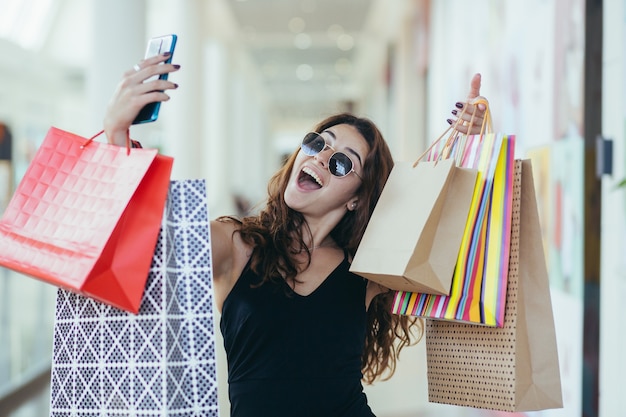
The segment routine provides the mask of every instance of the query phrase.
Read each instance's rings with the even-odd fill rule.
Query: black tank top
[[[284,281],[278,284],[268,283],[255,287],[262,279],[247,267],[224,302],[220,326],[228,359],[229,394],[231,405],[231,417],[372,417],[361,382],[361,358],[366,330],[365,279],[349,272],[349,262],[345,257],[342,262],[313,293],[307,296],[297,295]]]

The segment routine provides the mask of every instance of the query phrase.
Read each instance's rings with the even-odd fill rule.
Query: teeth
[[[321,186],[323,185],[322,181],[321,180],[314,171],[307,167],[304,167],[302,171],[309,175]]]

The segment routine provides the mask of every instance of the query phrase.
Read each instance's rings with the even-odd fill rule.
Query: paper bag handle
[[[463,133],[458,130],[458,126],[461,125],[473,126],[474,119],[476,114],[477,104],[484,104],[486,108],[479,136],[493,132],[491,114],[488,101],[484,98],[480,97],[468,103],[475,105],[469,122],[463,121],[462,116],[467,113],[467,106],[463,106],[461,113],[453,124],[452,124],[421,154],[413,164],[413,168],[417,166],[421,159],[431,151],[434,146],[438,144],[443,137],[451,130],[453,130],[447,138],[441,153],[437,159],[444,159],[449,157],[449,152],[458,136],[454,133]],[[445,153],[445,158],[442,157]]]
[[[101,130],[83,143],[80,148],[83,149],[93,142],[93,140],[99,136],[103,133],[104,133],[104,130]],[[129,135],[128,133],[130,132],[127,132],[126,143],[127,155],[131,154],[130,153],[131,145],[131,140]]]

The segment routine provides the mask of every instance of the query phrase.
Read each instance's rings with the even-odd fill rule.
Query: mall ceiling
[[[375,35],[377,23],[373,15],[376,11],[376,0],[228,0],[235,21],[238,26],[241,40],[258,69],[273,106],[275,114],[285,118],[311,117],[315,118],[330,111],[348,109],[363,91],[376,64],[380,64],[380,50],[384,48],[384,39]],[[385,0],[387,10],[394,4],[404,3],[402,0]]]
[[[285,119],[294,118],[318,119],[320,115],[349,108],[364,95],[384,70],[387,57],[387,34],[393,32],[413,2],[409,0],[202,0],[205,4],[218,3],[230,13],[236,39],[246,52],[259,76],[268,100],[271,115]],[[13,14],[10,20],[16,24],[8,25],[9,12],[0,20],[8,30],[0,32],[0,36],[20,36],[25,39],[29,36],[47,38],[44,49],[71,67],[82,68],[90,47],[88,21],[91,2],[82,0],[6,0]],[[152,12],[177,6],[179,0],[146,0],[146,5]],[[82,78],[76,73],[77,82]],[[19,22],[31,22],[20,26]]]

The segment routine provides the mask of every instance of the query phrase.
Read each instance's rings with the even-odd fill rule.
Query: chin
[[[285,201],[285,205],[290,209],[299,212],[301,212],[303,208],[303,204],[299,203],[298,201],[294,201],[294,199],[287,196],[285,196],[284,201]]]

